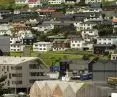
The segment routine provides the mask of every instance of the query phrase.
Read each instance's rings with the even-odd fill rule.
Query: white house
[[[99,31],[95,29],[92,29],[88,30],[82,30],[81,34],[83,39],[86,41],[92,41],[93,39],[97,39],[99,37],[98,32]]]
[[[74,22],[74,26],[75,26],[77,31],[86,30],[93,29],[93,26],[97,25],[96,24],[96,23],[88,21],[86,22]]]
[[[65,4],[72,4],[79,3],[81,1],[79,0],[65,0]]]
[[[86,51],[92,51],[93,49],[93,43],[89,42],[85,42],[83,45],[83,50]]]
[[[25,46],[26,45],[24,45],[20,43],[13,43],[15,44],[10,44],[10,51],[13,52],[19,52],[23,51],[23,50]]]
[[[117,36],[106,36],[108,37],[103,37],[97,38],[97,44],[113,44],[117,45]]]
[[[12,36],[12,31],[11,33],[12,26],[11,26],[8,24],[1,24],[0,27],[0,35],[8,35]]]
[[[88,7],[88,8],[82,11],[83,12],[102,12],[102,8],[92,8]]]
[[[28,4],[28,0],[15,0],[15,4],[18,5]]]
[[[101,3],[103,1],[101,0],[85,0],[85,4],[94,3]]]
[[[39,25],[36,27],[31,27],[34,29],[38,31],[46,33],[47,32],[53,29],[54,29],[54,25],[50,24],[41,24],[43,25]]]
[[[65,2],[65,0],[49,0],[48,3],[53,5],[54,4],[61,4]]]
[[[17,34],[17,36],[21,38],[28,37],[33,37],[33,35],[31,31],[29,30],[20,30]]]
[[[33,51],[45,52],[50,51],[52,47],[52,43],[50,42],[36,42],[38,43],[34,43],[33,46]]]
[[[18,43],[22,43],[22,38],[18,37],[10,37],[10,44]]]
[[[70,48],[75,49],[77,49],[82,50],[83,48],[83,46],[85,42],[82,38],[76,38],[78,39],[74,39],[70,40]]]
[[[29,9],[30,8],[36,7],[41,5],[40,0],[28,0]]]

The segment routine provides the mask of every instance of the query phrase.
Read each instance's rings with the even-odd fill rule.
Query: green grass
[[[90,59],[91,60],[97,56],[94,55],[90,52],[83,52],[69,51],[51,51],[49,52],[45,52],[41,53],[37,52],[31,52],[30,57],[40,57],[48,66],[55,65],[59,65],[59,61],[62,60],[82,60],[83,55],[88,55]],[[12,51],[11,56],[21,56],[24,54],[21,52],[13,52]],[[105,60],[109,59],[108,56],[99,56],[100,59]]]

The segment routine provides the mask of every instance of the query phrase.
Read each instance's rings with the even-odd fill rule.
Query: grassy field
[[[40,57],[48,66],[55,65],[59,65],[59,61],[62,60],[82,60],[83,55],[88,55],[89,56],[89,60],[90,58],[91,60],[97,56],[94,55],[90,52],[75,52],[71,51],[73,52],[69,51],[70,52],[66,51],[67,52],[61,51],[57,51],[55,52],[51,51],[49,52],[45,52],[41,53],[37,52],[31,52],[30,57]],[[13,52],[12,51],[11,56],[23,56],[23,52]],[[109,57],[107,56],[98,56],[99,58],[105,60],[109,59]]]

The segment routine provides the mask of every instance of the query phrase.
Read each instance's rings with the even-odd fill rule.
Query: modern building
[[[34,43],[33,46],[33,51],[46,52],[52,50],[52,43],[50,42],[36,42],[38,43]]]
[[[0,57],[0,76],[6,75],[7,77],[4,83],[4,87],[6,88],[10,88],[13,89],[13,93],[14,91],[18,93],[19,92],[28,92],[28,90],[35,81],[42,80],[46,79],[46,80],[50,78],[45,74],[50,70],[36,57],[12,57],[6,56],[4,57]]]

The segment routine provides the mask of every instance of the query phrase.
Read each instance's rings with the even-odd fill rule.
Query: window
[[[72,44],[72,46],[75,46],[75,44]]]
[[[9,74],[9,79],[11,79],[11,74]]]
[[[22,81],[12,81],[12,84],[22,84]]]
[[[8,79],[7,83],[8,87],[10,85],[10,81]]]
[[[12,77],[22,77],[22,74],[20,73],[16,73],[18,74],[12,74]]]
[[[7,71],[9,71],[9,66],[7,66]]]
[[[44,73],[42,72],[30,72],[30,76],[44,76]]]
[[[29,64],[29,68],[32,69],[39,69],[40,67],[40,65],[38,64]]]
[[[14,70],[22,70],[22,66],[18,66],[14,67],[12,65],[11,69]]]

